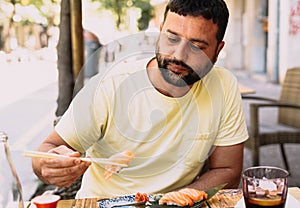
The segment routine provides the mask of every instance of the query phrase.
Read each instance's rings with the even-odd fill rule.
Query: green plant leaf
[[[227,183],[220,185],[211,189],[205,191],[208,195],[208,199],[212,198],[218,191],[224,188],[227,184]]]

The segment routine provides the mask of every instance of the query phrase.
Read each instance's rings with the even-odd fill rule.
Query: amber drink
[[[289,174],[286,170],[280,168],[267,166],[260,166],[256,167],[252,167],[247,169],[243,171],[242,179],[243,187],[243,192],[246,208],[284,208],[286,200],[288,188],[287,178]]]

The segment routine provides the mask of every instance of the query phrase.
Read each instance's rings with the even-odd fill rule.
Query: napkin
[[[296,198],[289,194],[287,196],[286,206],[284,207],[289,208],[298,208],[300,207],[300,203]],[[236,208],[245,208],[244,200],[243,196],[238,202],[235,207]]]

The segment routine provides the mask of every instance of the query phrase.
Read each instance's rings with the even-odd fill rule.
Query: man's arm
[[[80,153],[73,150],[59,135],[56,131],[53,131],[42,143],[38,148],[38,151],[55,153],[57,154],[70,156],[70,158],[57,158],[53,159],[37,158],[32,158],[32,166],[35,173],[40,179],[46,183],[54,185],[60,187],[67,187],[69,186],[84,173],[91,163],[82,161],[77,157],[80,157]]]
[[[209,165],[210,169],[191,184],[186,187],[194,188],[202,190],[206,190],[222,184],[227,183],[226,188],[237,188],[240,182],[241,173],[243,168],[243,156],[244,142],[236,145],[230,146],[217,146],[212,154],[209,159]]]

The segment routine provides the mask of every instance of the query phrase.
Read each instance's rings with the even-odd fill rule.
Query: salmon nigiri
[[[172,191],[174,192],[169,192],[163,195],[161,199],[159,200],[159,204],[161,205],[165,204],[170,205],[187,206],[193,206],[194,203],[190,196],[184,193],[182,193],[178,191]]]
[[[126,150],[122,152],[111,156],[109,159],[110,161],[122,164],[129,164],[127,163],[131,162],[134,157],[133,153],[130,151]],[[116,173],[120,171],[123,168],[117,165],[106,165],[105,168],[104,176],[106,180],[109,180],[115,172]]]
[[[182,188],[184,189],[180,189],[179,192],[186,194],[192,199],[194,203],[199,202],[208,198],[208,194],[206,192],[199,190],[191,188]]]

